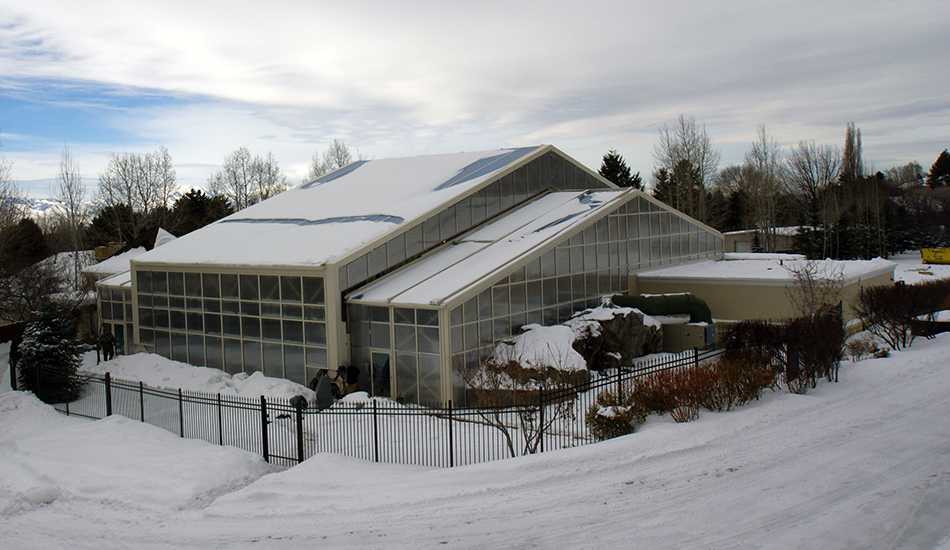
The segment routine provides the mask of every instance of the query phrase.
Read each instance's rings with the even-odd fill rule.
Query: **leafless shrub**
[[[854,309],[855,314],[862,320],[867,330],[879,337],[893,350],[899,350],[910,345],[913,338],[910,329],[915,319],[946,308],[950,299],[950,280],[935,280],[911,285],[901,283],[871,287],[862,289]]]
[[[532,454],[538,451],[543,433],[559,420],[573,418],[576,395],[571,390],[579,384],[588,381],[588,371],[579,372],[559,369],[566,359],[553,352],[549,353],[547,364],[526,366],[525,358],[500,351],[487,358],[464,363],[456,364],[456,370],[467,387],[469,403],[477,406],[481,417],[485,423],[499,430],[504,435],[511,457],[517,456],[516,441],[520,438],[518,446],[523,454]],[[553,403],[540,404],[540,394],[560,391],[562,397]]]
[[[853,362],[861,361],[869,357],[879,351],[878,347],[874,341],[872,336],[868,334],[864,334],[848,341],[845,345],[845,350],[847,354]]]

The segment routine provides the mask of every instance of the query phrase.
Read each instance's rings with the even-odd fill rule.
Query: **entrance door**
[[[383,353],[374,353],[372,355],[372,371],[371,375],[372,381],[372,391],[374,396],[390,397],[391,393],[390,370],[390,355]]]
[[[125,340],[124,325],[117,324],[113,325],[115,338],[116,338],[115,347],[115,351],[116,355],[125,354]]]

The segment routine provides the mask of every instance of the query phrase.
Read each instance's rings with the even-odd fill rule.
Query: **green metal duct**
[[[704,322],[712,324],[711,310],[704,300],[689,293],[677,293],[673,294],[661,294],[632,296],[620,294],[611,297],[612,303],[620,307],[629,307],[638,309],[648,315],[666,315],[689,314],[691,323]]]

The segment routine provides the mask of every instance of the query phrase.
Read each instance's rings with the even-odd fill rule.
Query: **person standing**
[[[115,355],[115,348],[116,340],[114,335],[104,325],[98,341],[102,354],[102,358],[105,362],[111,360]]]

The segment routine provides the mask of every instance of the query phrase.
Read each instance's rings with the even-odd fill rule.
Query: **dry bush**
[[[879,350],[871,335],[865,334],[852,339],[845,344],[845,350],[847,354],[853,362],[861,361],[877,353]]]
[[[891,349],[896,350],[909,346],[913,338],[910,331],[910,325],[917,317],[929,315],[946,308],[950,303],[950,280],[943,279],[908,285],[901,283],[866,288],[862,289],[854,309],[855,313],[863,322],[868,330],[883,340]]]
[[[710,390],[716,383],[714,373],[704,369],[681,369],[681,370],[662,372],[651,377],[650,382],[652,389],[651,398],[662,404],[662,410],[669,413],[675,422],[687,422],[697,418],[699,409],[703,402],[707,401]]]
[[[650,411],[645,411],[638,397],[637,390],[627,391],[622,387],[618,389],[610,389],[597,395],[595,403],[589,406],[585,420],[593,436],[599,440],[604,440],[632,433],[642,424]],[[634,388],[644,385],[638,383]]]
[[[713,411],[727,411],[759,398],[766,388],[775,387],[780,371],[771,366],[764,355],[753,350],[729,350],[708,367],[702,367],[711,373],[713,384],[707,391],[702,406]]]

